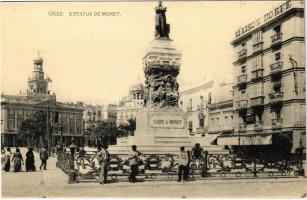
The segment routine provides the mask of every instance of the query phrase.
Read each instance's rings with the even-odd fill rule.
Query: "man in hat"
[[[98,152],[96,157],[97,157],[98,162],[100,163],[101,169],[99,179],[99,183],[102,184],[106,183],[107,181],[107,172],[108,160],[108,156],[107,145],[103,145],[97,149],[100,151]]]
[[[47,166],[47,161],[49,157],[48,153],[49,154],[47,150],[47,146],[45,144],[42,149],[41,149],[39,154],[40,154],[41,163],[40,167],[40,171],[42,168],[42,166],[45,171]]]

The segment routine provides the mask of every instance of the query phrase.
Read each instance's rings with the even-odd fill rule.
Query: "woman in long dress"
[[[28,152],[26,154],[26,169],[27,173],[29,171],[35,171],[36,169],[35,164],[34,166],[35,161],[34,158],[33,149],[31,148],[29,148]]]
[[[10,149],[8,146],[6,153],[5,151],[4,164],[4,170],[8,172],[10,171],[10,162],[11,154]]]
[[[21,164],[24,164],[23,158],[20,152],[20,149],[18,148],[17,147],[16,151],[13,156],[12,161],[14,161],[14,172],[20,172],[22,167],[21,168]]]

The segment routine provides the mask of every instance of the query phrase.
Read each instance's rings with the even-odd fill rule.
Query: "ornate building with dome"
[[[141,83],[140,83],[133,85],[130,89],[128,95],[122,98],[119,103],[117,111],[117,126],[127,123],[129,119],[135,119],[137,113],[144,108],[145,95],[144,94],[144,85]]]

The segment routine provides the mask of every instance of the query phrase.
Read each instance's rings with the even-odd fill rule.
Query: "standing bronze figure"
[[[163,7],[162,5],[162,1],[159,1],[158,5],[159,6],[155,8],[156,14],[156,30],[155,37],[159,38],[164,37],[168,38],[169,37],[170,25],[166,23],[166,17],[165,13],[167,9],[167,7]]]

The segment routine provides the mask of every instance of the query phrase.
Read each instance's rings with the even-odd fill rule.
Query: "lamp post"
[[[79,182],[77,180],[77,176],[76,172],[74,168],[74,157],[75,151],[77,147],[74,143],[73,138],[70,145],[69,144],[70,153],[71,157],[70,155],[70,166],[69,175],[69,179],[68,183],[70,184]]]

